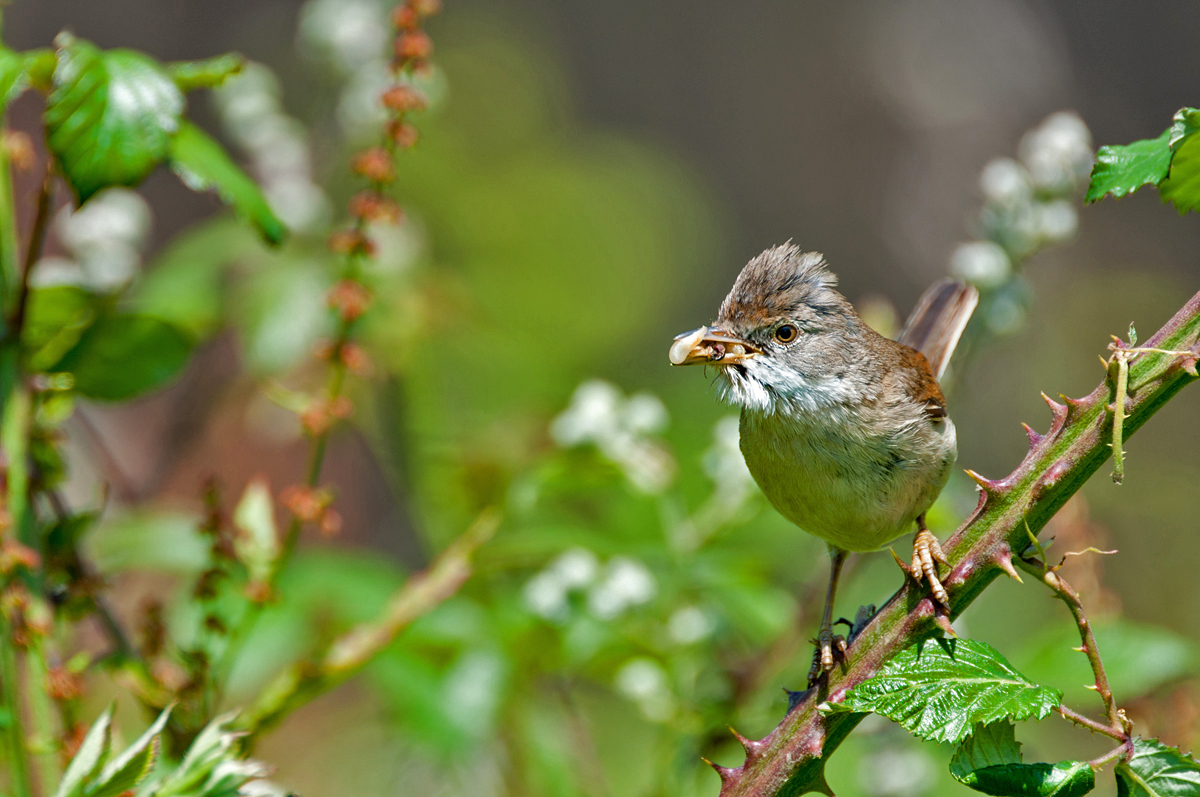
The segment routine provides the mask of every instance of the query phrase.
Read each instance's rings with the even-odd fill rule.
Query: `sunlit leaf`
[[[0,112],[28,85],[28,78],[26,68],[26,57],[7,48],[0,47]]]
[[[85,793],[85,797],[117,797],[134,788],[148,773],[157,755],[161,742],[160,737],[171,712],[171,707],[162,711],[151,726],[129,747],[105,766],[93,785],[89,787]]]
[[[195,125],[184,121],[174,139],[170,151],[171,167],[189,187],[196,191],[215,190],[219,197],[255,226],[266,241],[274,244],[282,243],[287,232],[283,224],[274,214],[256,183],[235,164],[220,144]]]
[[[1172,131],[1168,130],[1155,139],[1140,140],[1127,145],[1107,145],[1100,148],[1097,153],[1085,199],[1087,203],[1095,202],[1107,195],[1119,198],[1136,191],[1146,184],[1157,184],[1166,177],[1171,166],[1172,152],[1168,143]]]
[[[192,348],[192,341],[175,326],[154,317],[135,315],[117,315],[102,318],[84,332],[77,344],[52,369],[73,373],[76,391],[88,397],[106,400],[124,400],[163,386],[180,372],[186,363]]]
[[[1134,752],[1130,760],[1119,763],[1115,770],[1118,797],[1195,797],[1200,794],[1200,765],[1189,755],[1163,744],[1155,739],[1135,739]]]
[[[114,707],[111,703],[90,728],[78,750],[65,771],[55,792],[53,797],[79,797],[84,794],[85,787],[103,767],[107,759],[111,742],[111,723]]]
[[[55,156],[63,174],[81,203],[106,186],[138,184],[167,156],[172,137],[178,128],[184,105],[183,95],[160,64],[142,53],[126,50],[102,51],[91,43],[65,33],[58,36],[58,60],[44,116],[48,146]]]
[[[1061,702],[1062,694],[1058,690],[1033,683],[1016,671],[1002,655],[985,643],[963,639],[928,639],[906,649],[890,661],[878,674],[849,690],[842,703],[829,706],[834,711],[875,712],[900,724],[914,734],[926,740],[953,742],[963,739],[976,724],[993,722],[1006,718],[1017,720],[1046,717]]]
[[[238,558],[245,564],[253,580],[264,582],[269,578],[280,550],[278,534],[274,516],[272,496],[266,482],[261,479],[255,479],[249,483],[234,512],[233,521],[238,533],[235,538],[234,545]]]

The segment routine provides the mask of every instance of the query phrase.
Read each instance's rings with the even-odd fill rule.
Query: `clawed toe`
[[[921,528],[914,540],[910,574],[918,582],[924,579],[928,581],[934,599],[943,607],[949,607],[949,597],[938,576],[937,563],[949,564],[936,537],[927,528]]]
[[[847,642],[843,636],[834,634],[828,629],[823,629],[820,633],[817,640],[813,640],[815,645],[812,664],[808,676],[808,686],[812,687],[824,675],[833,670],[836,662],[845,660],[847,649]]]

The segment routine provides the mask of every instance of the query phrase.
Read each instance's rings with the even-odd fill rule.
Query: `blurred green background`
[[[304,795],[715,795],[719,781],[699,760],[740,761],[725,725],[758,739],[784,715],[784,687],[802,687],[826,564],[821,548],[766,508],[741,468],[726,417],[701,373],[667,368],[665,352],[672,335],[708,321],[742,263],[785,239],[825,253],[850,300],[903,318],[923,287],[947,271],[959,244],[987,234],[985,164],[1016,153],[1023,134],[1060,108],[1078,112],[1097,145],[1157,135],[1194,87],[1195,5],[969,0],[837,3],[468,2],[452,2],[429,26],[437,48],[420,144],[398,164],[407,224],[383,240],[375,281],[381,300],[364,340],[375,374],[355,384],[356,422],[335,436],[326,473],[346,522],[338,539],[309,538],[238,676],[241,695],[348,623],[371,616],[392,588],[493,504],[506,518],[465,592],[414,627],[367,674],[291,717],[256,753],[279,767],[274,779]],[[298,236],[283,252],[267,253],[211,200],[156,174],[136,195],[115,193],[91,219],[61,215],[41,273],[132,286],[142,306],[181,320],[206,343],[178,384],[126,407],[86,406],[71,429],[72,497],[82,506],[111,485],[108,518],[89,543],[127,618],[204,565],[192,527],[203,480],[216,472],[230,498],[260,473],[277,489],[300,479],[305,445],[291,417],[264,398],[262,385],[301,385],[308,353],[324,331],[322,237],[352,189],[345,164],[370,127],[383,49],[383,0],[105,0],[18,0],[4,14],[10,47],[45,46],[62,27],[107,46],[137,47],[167,61],[237,49],[262,65],[215,97],[193,97],[193,114],[243,155]],[[1199,229],[1147,194],[1078,209],[1075,238],[1034,253],[1009,285],[1016,298],[1003,335],[983,334],[950,394],[963,465],[995,478],[1013,469],[1026,449],[1021,420],[1043,430],[1050,420],[1038,393],[1084,395],[1104,376],[1093,358],[1133,321],[1146,337],[1197,289]],[[1200,476],[1200,390],[1177,397],[1131,443],[1124,485],[1099,474],[1054,527],[1063,549],[1119,548],[1119,556],[1074,561],[1069,572],[1106,628],[1117,698],[1147,733],[1188,748],[1200,727],[1198,533],[1192,492]],[[1034,586],[998,583],[962,618],[962,633],[989,642],[1090,709],[1065,612]],[[833,759],[828,780],[840,795],[965,794],[944,768],[949,753],[870,720]],[[839,598],[839,613],[886,599],[900,581],[887,554],[862,558]],[[1018,729],[1028,755],[1053,760],[1102,752],[1088,736],[1049,720]],[[975,503],[966,478],[948,487],[934,529],[944,538]],[[10,113],[15,126],[33,129],[40,108],[25,98]]]

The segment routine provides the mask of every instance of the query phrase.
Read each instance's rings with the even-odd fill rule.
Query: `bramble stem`
[[[1060,705],[1053,710],[1066,719],[1072,722],[1095,732],[1101,733],[1122,742],[1127,741],[1127,736],[1111,727],[1105,725],[1089,718],[1064,706]]]
[[[1078,594],[1054,569],[1049,568],[1042,562],[1032,562],[1021,557],[1014,557],[1014,561],[1024,570],[1036,576],[1054,592],[1057,597],[1065,603],[1072,615],[1080,634],[1083,650],[1089,661],[1094,677],[1096,690],[1104,704],[1111,730],[1116,734],[1116,738],[1127,740],[1129,735],[1125,730],[1111,690],[1092,627],[1087,617]]]

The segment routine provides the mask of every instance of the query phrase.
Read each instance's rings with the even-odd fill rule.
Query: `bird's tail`
[[[936,376],[940,379],[961,336],[978,302],[978,292],[974,287],[953,279],[944,279],[927,289],[914,308],[897,340],[919,351],[924,354]]]

